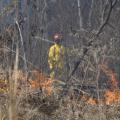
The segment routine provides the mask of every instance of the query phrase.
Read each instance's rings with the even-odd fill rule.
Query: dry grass
[[[16,58],[13,73],[10,69],[9,74],[9,78],[8,82],[9,86],[9,92],[6,94],[1,94],[0,109],[0,116],[1,120],[50,120],[54,119],[55,120],[118,120],[120,117],[120,108],[119,106],[114,104],[112,106],[112,103],[118,103],[119,97],[119,89],[118,92],[113,92],[109,90],[105,92],[105,98],[103,102],[103,100],[99,101],[90,97],[85,93],[77,92],[77,93],[72,89],[68,91],[67,91],[65,95],[63,95],[64,91],[58,92],[56,92],[56,89],[52,88],[51,80],[46,77],[45,75],[38,71],[33,71],[29,78],[29,82],[30,86],[28,84],[28,89],[26,92],[26,86],[21,84],[18,84],[20,81],[24,84],[25,84],[27,79],[26,75],[21,71],[18,70],[18,54],[16,54]],[[116,78],[109,75],[109,78],[114,79],[116,82]],[[45,90],[48,91],[50,90],[50,92],[44,92]],[[115,73],[111,72],[109,73],[113,74]],[[5,79],[5,75],[3,78]],[[118,100],[116,98],[117,96]],[[17,88],[22,88],[20,89]]]

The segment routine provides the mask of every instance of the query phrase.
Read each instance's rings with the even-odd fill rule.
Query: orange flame
[[[97,105],[97,103],[98,103],[96,99],[88,96],[87,95],[83,95],[81,99],[87,103],[88,104],[93,105]]]
[[[109,68],[107,65],[100,65],[101,68],[104,73],[110,78],[112,87],[111,86],[111,90],[109,90],[105,91],[104,95],[105,99],[103,100],[101,100],[97,101],[97,100],[87,96],[83,96],[82,99],[88,104],[95,105],[100,104],[104,104],[105,103],[107,105],[116,104],[120,104],[120,90],[116,89],[118,85],[118,84],[115,73],[110,69]]]
[[[35,79],[30,81],[31,85],[31,88],[34,89],[40,89],[44,90],[47,94],[47,95],[51,95],[53,91],[52,87],[53,81],[52,79],[48,78],[41,72],[37,71],[33,71],[33,75],[35,76]]]
[[[120,104],[120,91],[118,90],[112,91],[108,90],[107,92],[106,90],[104,97],[105,95],[105,102],[107,105],[116,104]]]
[[[87,101],[87,104],[93,105],[97,105],[97,100],[90,97]]]
[[[115,104],[120,104],[120,90],[115,89],[118,88],[118,84],[115,73],[110,69],[109,70],[108,66],[104,65],[101,65],[101,69],[102,69],[104,73],[105,71],[105,74],[109,76],[111,80],[112,88],[111,90],[107,90],[104,95],[105,99],[105,103],[108,105]]]
[[[17,78],[19,81],[19,83],[23,82],[23,84],[26,80],[28,82],[28,86],[30,83],[30,88],[34,90],[39,89],[40,89],[44,90],[47,95],[51,95],[53,90],[52,91],[52,86],[53,80],[52,80],[44,75],[41,71],[35,70],[34,69],[31,73],[32,77],[27,78],[28,76],[27,75],[23,73],[24,72],[20,70],[16,72],[17,76]]]
[[[31,74],[33,77],[32,79],[31,75],[28,79],[28,77],[23,71],[19,70],[18,71],[14,73],[13,71],[13,75],[15,74],[17,76],[18,82],[18,92],[20,92],[21,86],[22,85],[27,82],[27,86],[25,87],[29,87],[34,90],[38,89],[42,89],[47,95],[51,95],[53,92],[52,83],[53,85],[53,80],[45,76],[42,72],[35,70],[31,72]],[[5,81],[0,80],[0,91],[2,91],[8,88],[8,84],[7,86],[8,82],[6,85]]]
[[[102,65],[104,64],[100,65],[100,66],[102,70],[110,79],[112,87],[111,88],[113,89],[105,91],[104,96],[106,98],[99,101],[93,98],[88,96],[89,95],[83,95],[81,99],[88,104],[92,105],[96,105],[101,103],[102,104],[104,103],[108,105],[115,104],[120,104],[120,90],[116,89],[118,85],[118,84],[115,73],[110,69],[109,68],[107,65]],[[29,79],[30,87],[32,90],[41,89],[49,96],[50,95],[53,93],[53,83],[55,80],[49,78],[44,74],[40,71],[35,70],[31,72],[31,76],[32,75]],[[23,73],[24,72],[19,70],[17,74],[18,80],[19,81],[25,81],[27,79],[27,75]],[[0,81],[0,88],[6,88],[7,84],[2,81]]]
[[[110,69],[109,69],[107,65],[101,65],[101,68],[106,75],[110,77],[111,81],[112,89],[117,88],[118,84],[118,82],[117,82],[115,73]]]

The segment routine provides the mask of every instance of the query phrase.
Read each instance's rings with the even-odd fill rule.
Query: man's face
[[[57,44],[60,44],[61,42],[61,40],[55,40],[56,45]]]
[[[58,34],[57,33],[54,37],[54,40],[56,44],[60,44],[62,41],[62,35]]]

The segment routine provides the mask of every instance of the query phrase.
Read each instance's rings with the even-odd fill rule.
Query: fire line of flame
[[[118,82],[117,82],[115,73],[110,69],[109,69],[107,65],[104,64],[100,66],[103,72],[108,76],[109,76],[109,77],[111,80],[112,89],[113,89],[117,88],[118,84]]]
[[[105,91],[104,98],[105,96],[105,104],[109,105],[114,104],[120,104],[120,90],[118,88],[118,79],[117,81],[116,76],[114,72],[110,69],[109,68],[107,65],[101,65],[101,68],[104,73],[108,76],[109,76],[109,77],[111,81],[111,86],[112,84],[111,89],[112,90],[109,90]]]
[[[20,88],[23,86],[21,86],[22,84],[25,85],[24,83],[26,83],[26,80],[28,85],[32,90],[41,89],[47,94],[45,95],[50,95],[54,92],[53,91],[52,85],[54,80],[51,79],[47,77],[42,72],[35,70],[31,72],[32,76],[34,76],[34,78],[29,77],[30,78],[26,78],[28,77],[26,74],[25,75],[23,71],[19,70],[16,72],[15,72],[19,83],[18,88],[22,89]],[[0,79],[0,93],[6,93],[6,92],[5,88],[6,90],[8,86],[6,82],[5,81]],[[14,73],[13,74],[14,76]]]
[[[108,105],[114,104],[115,103],[120,104],[120,90],[118,90],[116,89],[118,85],[118,84],[115,73],[110,69],[109,68],[107,65],[103,64],[99,66],[101,67],[101,69],[109,78],[111,82],[111,89],[106,91],[105,91],[104,95],[105,99],[100,101],[99,101],[96,99],[91,97],[85,96],[83,96],[84,101],[88,104],[95,105],[102,103],[104,103]],[[31,72],[33,73],[32,74],[35,78],[30,80],[30,84],[32,85],[30,85],[32,89],[37,89],[41,88],[45,91],[47,95],[51,95],[53,92],[53,87],[52,89],[53,81],[55,81],[47,77],[42,72],[35,70]],[[23,78],[25,79],[26,77],[23,73],[22,76],[24,76]]]
[[[104,94],[105,99],[98,101],[97,99],[89,97],[84,95],[82,98],[86,103],[91,105],[104,104],[109,105],[116,104],[120,104],[120,90],[116,89],[118,88],[118,81],[117,81],[115,73],[110,69],[109,68],[107,65],[103,64],[101,65],[100,66],[102,71],[109,77],[111,84],[111,89],[110,90],[106,90]]]
[[[32,79],[30,76],[28,80],[30,85],[29,85],[32,90],[42,89],[46,94],[47,95],[51,95],[53,91],[52,84],[53,84],[53,80],[47,77],[46,78],[46,74],[45,76],[41,71],[36,70],[32,70],[34,71],[31,71],[31,73],[33,77]],[[22,71],[18,71],[18,79],[21,81],[25,82],[27,79],[27,75],[25,75]]]
[[[118,88],[118,84],[115,73],[110,69],[109,68],[107,65],[103,64],[99,66],[101,67],[101,69],[109,78],[111,82],[111,88],[110,90],[106,90],[104,94],[105,99],[100,101],[102,101],[102,103],[103,103],[108,105],[115,104],[120,104],[120,90],[116,89]],[[44,74],[40,71],[35,70],[30,73],[35,77],[31,78],[31,76],[29,79],[30,87],[32,90],[41,89],[45,91],[45,92],[48,96],[52,94],[53,92],[53,86],[52,88],[53,84],[54,80],[53,80],[49,78]],[[83,95],[82,99],[88,104],[95,105],[100,104],[101,102],[96,99],[94,98]],[[27,80],[27,75],[25,75],[22,71],[18,71],[17,76],[18,76],[18,80],[21,81],[25,82],[26,78]],[[4,85],[3,86],[4,82],[1,81],[0,85],[0,89],[2,87],[3,89]],[[5,82],[5,87],[7,86]]]

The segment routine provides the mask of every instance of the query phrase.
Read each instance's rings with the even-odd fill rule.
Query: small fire
[[[107,91],[106,91],[104,95],[105,97],[105,102],[107,105],[116,104],[120,104],[120,90],[111,91],[109,90]]]
[[[97,100],[90,97],[87,101],[87,104],[96,105],[97,105]]]
[[[111,80],[112,89],[113,89],[117,88],[118,84],[115,73],[110,69],[109,69],[107,65],[101,65],[101,68],[104,73],[108,76],[109,76],[109,77]]]
[[[35,80],[36,81],[31,81],[31,88],[35,90],[36,89],[40,89],[44,90],[47,94],[47,95],[51,95],[53,91],[52,86],[53,81],[51,80],[45,81],[40,83],[40,80],[39,82]]]
[[[42,89],[47,95],[51,95],[53,93],[53,89],[52,85],[53,87],[53,81],[55,81],[49,78],[45,76],[47,75],[45,75],[40,71],[35,70],[31,72],[31,75],[33,75],[28,78],[28,75],[23,72],[24,71],[18,70],[18,71],[14,73],[14,71],[12,75],[12,76],[16,76],[18,80],[18,91],[20,92],[21,87],[25,85],[26,85],[25,83],[27,82],[27,86],[25,87],[31,87],[29,88],[33,90]],[[0,80],[0,93],[6,93],[6,91],[8,88],[8,83],[5,82],[7,81]]]
[[[102,70],[109,78],[111,82],[111,89],[106,91],[105,91],[104,95],[104,99],[99,100],[99,101],[90,97],[86,96],[83,96],[82,98],[86,103],[91,105],[104,104],[109,105],[116,104],[120,104],[120,90],[118,89],[116,88],[118,88],[118,84],[115,73],[110,69],[109,68],[107,65],[102,64],[101,66],[100,64],[100,66]]]
[[[88,96],[89,95],[83,95],[81,99],[87,103],[88,104],[93,105],[97,105],[97,103],[98,103],[96,99]]]
[[[110,69],[109,69],[107,65],[101,65],[101,70],[102,68],[103,72],[105,72],[106,75],[109,76],[109,77],[111,81],[111,86],[112,84],[111,89],[112,90],[109,90],[105,91],[104,98],[105,96],[105,104],[109,105],[114,104],[120,104],[120,90],[116,89],[118,88],[118,84],[115,73]]]
[[[51,95],[53,91],[52,84],[53,86],[53,80],[49,78],[48,78],[41,72],[37,71],[33,71],[33,76],[34,74],[35,79],[30,81],[31,85],[31,88],[34,89],[41,89],[45,92],[46,92],[47,95]]]
[[[29,82],[27,83],[28,85],[28,87],[29,85],[32,90],[42,89],[47,95],[51,95],[53,91],[52,87],[53,81],[53,80],[47,77],[46,78],[46,74],[45,76],[41,71],[35,70],[34,70],[30,72],[31,75],[28,79],[28,75],[24,74],[23,71],[19,70],[20,71],[16,72],[18,81],[20,84],[19,85],[21,85],[21,84],[27,82],[25,81]]]

